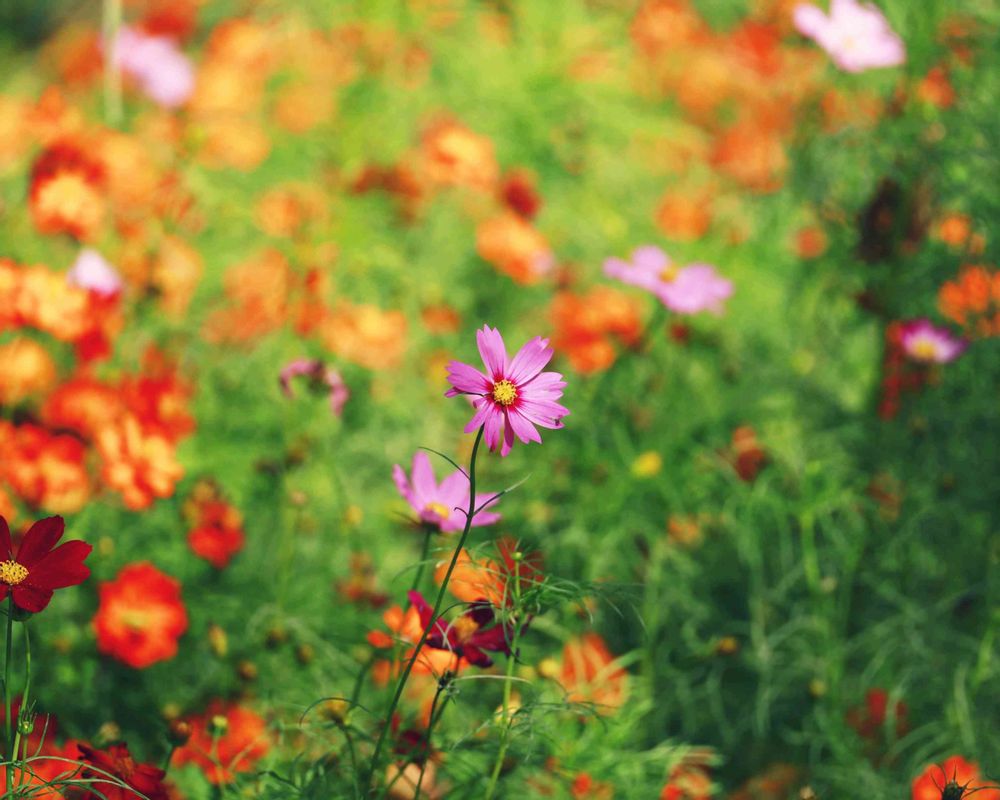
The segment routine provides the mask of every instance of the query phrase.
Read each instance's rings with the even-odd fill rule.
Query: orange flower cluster
[[[984,338],[1000,335],[1000,271],[986,266],[978,265],[968,265],[963,267],[956,279],[945,283],[939,290],[938,301],[941,313],[964,328],[966,336]]]
[[[566,355],[574,369],[584,374],[603,371],[613,364],[617,356],[615,341],[627,347],[637,346],[643,331],[639,313],[639,302],[632,296],[609,286],[598,286],[582,294],[567,290],[556,293],[549,308],[549,315],[554,327],[552,345],[556,351]]]
[[[575,703],[592,704],[597,712],[604,714],[611,713],[623,704],[627,696],[628,676],[623,668],[615,665],[615,659],[601,636],[595,632],[588,632],[581,637],[572,639],[565,644],[562,655],[562,663],[558,679],[567,694],[567,701]]]
[[[178,766],[194,763],[212,784],[228,784],[234,780],[237,773],[249,771],[271,748],[265,720],[249,708],[219,700],[213,700],[202,714],[187,719],[192,731],[189,741],[174,753],[172,763]]]
[[[178,640],[188,627],[187,613],[181,599],[180,581],[163,573],[149,562],[141,562],[124,567],[114,580],[102,582],[99,587],[99,605],[92,624],[97,637],[98,650],[136,669],[145,668],[155,663],[173,658],[178,651]]]
[[[110,342],[122,327],[118,296],[104,296],[96,292],[70,284],[64,275],[40,265],[32,266],[20,265],[8,259],[0,258],[0,331],[29,328],[48,334],[57,340],[74,345],[78,357],[86,360],[105,356],[109,353]]]
[[[183,507],[183,514],[189,527],[187,538],[191,550],[198,556],[204,559],[217,569],[224,569],[233,557],[244,548],[245,538],[242,514],[224,499],[220,488],[212,479],[202,479],[195,486]]]

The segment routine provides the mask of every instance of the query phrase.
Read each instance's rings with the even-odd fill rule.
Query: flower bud
[[[168,726],[168,738],[171,744],[177,747],[181,747],[185,745],[191,737],[192,731],[191,725],[187,721],[179,719],[173,719]]]
[[[210,720],[209,729],[213,736],[221,736],[225,734],[229,726],[228,719],[223,715],[214,715]]]
[[[249,682],[256,680],[258,676],[258,668],[254,663],[248,660],[242,660],[237,667],[237,673],[240,679],[244,681]]]
[[[207,633],[208,644],[213,653],[220,658],[224,657],[228,651],[228,638],[224,629],[214,623],[209,626]]]
[[[312,662],[315,654],[314,648],[308,644],[304,643],[297,646],[295,650],[295,656],[299,663],[306,665]]]

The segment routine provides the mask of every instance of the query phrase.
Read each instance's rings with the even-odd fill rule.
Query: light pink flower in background
[[[968,342],[952,335],[948,329],[936,326],[926,319],[919,319],[906,322],[902,325],[900,341],[904,352],[912,360],[924,363],[948,363],[958,358],[968,346]]]
[[[393,466],[393,479],[401,496],[406,500],[422,522],[438,528],[443,534],[463,530],[469,505],[469,479],[462,471],[457,470],[446,477],[438,485],[427,453],[419,451],[414,455],[410,480],[406,475],[402,467],[398,465]],[[500,514],[483,509],[473,516],[471,526],[483,526],[496,523],[500,518]],[[484,506],[491,495],[477,494],[475,501],[477,508]],[[499,500],[494,500],[485,506],[492,507]]]
[[[844,71],[856,73],[875,68],[896,66],[905,62],[906,56],[904,44],[900,38],[891,28],[887,20],[878,8],[869,3],[860,3],[855,0],[832,0],[829,15],[814,5],[802,4],[796,6],[794,12],[794,23],[799,32],[815,41],[826,51],[837,66]]]
[[[292,378],[300,376],[308,377],[313,388],[328,389],[331,412],[336,416],[340,416],[346,403],[350,396],[350,392],[338,371],[331,367],[326,367],[322,361],[311,359],[297,359],[286,365],[279,373],[279,383],[284,394],[290,398],[294,396],[291,387]]]
[[[151,36],[127,26],[120,29],[112,49],[112,61],[126,74],[133,78],[145,94],[162,107],[175,108],[184,104],[192,94],[195,84],[195,72],[192,63],[171,38],[163,36]]]
[[[501,456],[506,456],[512,448],[515,436],[524,443],[542,441],[535,425],[550,429],[563,428],[561,419],[570,412],[557,402],[562,396],[566,384],[559,373],[541,371],[553,356],[553,350],[548,347],[548,340],[536,337],[523,346],[512,359],[508,359],[503,338],[498,330],[485,327],[476,333],[478,348],[486,370],[485,374],[473,366],[457,361],[448,363],[448,379],[453,388],[445,392],[448,397],[464,394],[473,396],[474,416],[464,429],[467,434],[483,426],[485,440],[490,450],[496,450],[502,439]]]
[[[634,249],[631,263],[618,258],[610,258],[605,261],[604,272],[608,276],[642,288],[656,295],[667,308],[678,314],[693,314],[706,311],[721,315],[724,302],[734,292],[732,283],[718,275],[714,267],[708,264],[696,263],[679,269],[660,248],[653,246],[644,246]]]
[[[89,248],[83,248],[66,275],[67,282],[72,285],[87,289],[101,296],[110,297],[115,295],[123,289],[124,284],[122,278],[112,265],[97,251]]]

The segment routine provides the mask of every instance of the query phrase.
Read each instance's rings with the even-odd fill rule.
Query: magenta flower
[[[794,12],[794,23],[799,32],[817,42],[830,56],[836,65],[842,70],[855,73],[874,68],[897,66],[905,61],[905,49],[901,39],[890,27],[888,21],[874,5],[853,0],[832,0],[828,17],[816,6],[804,4],[796,5]]]
[[[112,47],[112,62],[125,73],[134,79],[142,91],[161,107],[175,108],[184,104],[193,92],[195,84],[194,69],[189,59],[179,49],[173,39],[163,36],[150,35],[126,26],[120,29]]]
[[[310,385],[313,389],[329,391],[329,396],[331,411],[335,416],[340,416],[346,403],[350,396],[350,392],[338,371],[331,367],[326,367],[322,361],[311,359],[297,359],[286,365],[279,373],[279,382],[283,393],[290,398],[294,396],[291,387],[291,381],[293,377],[306,376],[310,379]]]
[[[469,480],[462,471],[457,470],[437,484],[428,455],[420,450],[414,456],[410,482],[401,466],[393,465],[393,479],[401,496],[406,500],[422,522],[438,528],[443,534],[463,530],[469,505]],[[490,496],[477,494],[474,505],[485,508],[473,516],[471,526],[483,526],[496,523],[501,518],[498,513],[486,511],[485,507],[494,506],[497,500],[486,503]]]
[[[954,336],[946,328],[934,326],[927,318],[907,321],[902,327],[900,341],[905,354],[913,360],[924,363],[946,363],[957,359],[964,351],[968,344],[965,340]]]
[[[678,269],[660,248],[653,246],[643,246],[633,250],[631,263],[615,257],[605,260],[604,271],[608,276],[642,288],[656,295],[667,308],[678,314],[693,314],[705,311],[722,314],[723,302],[731,296],[733,289],[732,283],[718,275],[714,267],[707,264],[697,263]]]
[[[465,428],[467,434],[483,426],[485,440],[490,450],[495,450],[502,440],[501,456],[506,456],[512,448],[515,436],[524,443],[542,441],[535,425],[550,429],[563,428],[561,418],[569,414],[568,409],[556,402],[562,395],[566,384],[559,373],[541,371],[553,356],[553,350],[548,347],[548,340],[536,337],[524,345],[513,359],[508,359],[503,338],[497,329],[486,326],[477,333],[477,345],[486,370],[486,374],[465,363],[453,361],[448,364],[448,379],[453,388],[446,392],[447,397],[463,394],[472,395],[475,414]]]
[[[440,618],[433,619],[433,611],[419,592],[410,591],[408,595],[411,605],[417,609],[422,627],[429,632],[425,643],[430,647],[451,652],[476,666],[489,667],[494,663],[485,651],[501,652],[507,655],[511,653],[510,645],[514,632],[512,623],[503,624],[499,620],[494,607],[485,599],[472,603],[468,611],[450,623]]]
[[[85,247],[80,253],[66,275],[68,283],[91,291],[101,296],[110,297],[119,293],[123,287],[123,282],[121,277],[115,269],[95,250]]]

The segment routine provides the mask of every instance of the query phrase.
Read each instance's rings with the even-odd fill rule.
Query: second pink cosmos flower
[[[463,394],[474,396],[475,414],[465,428],[465,432],[470,433],[483,426],[485,440],[490,450],[496,450],[502,439],[501,456],[506,456],[512,448],[515,436],[524,443],[542,441],[535,425],[551,429],[563,428],[561,419],[570,412],[557,402],[562,396],[566,384],[559,373],[541,371],[553,356],[553,350],[548,347],[548,340],[536,337],[524,345],[512,359],[508,358],[503,338],[497,329],[486,326],[477,333],[477,344],[486,372],[456,360],[448,364],[448,379],[453,388],[445,392],[448,397]]]

